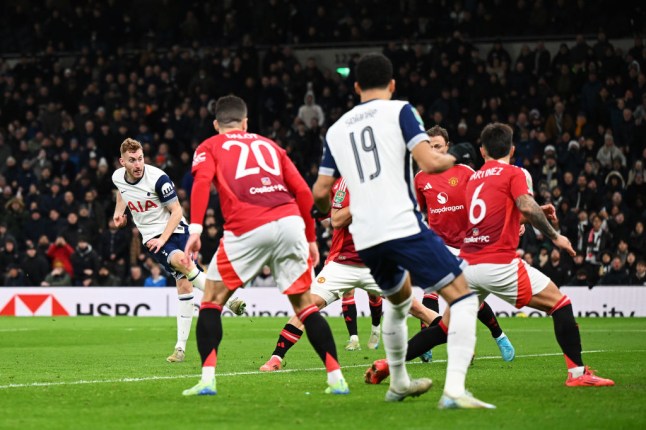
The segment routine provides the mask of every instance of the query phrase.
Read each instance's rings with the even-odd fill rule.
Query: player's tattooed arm
[[[527,194],[518,197],[515,202],[525,221],[528,222],[535,227],[551,240],[555,240],[558,236],[558,232],[554,229],[548,220],[542,208],[539,206],[531,195]]]

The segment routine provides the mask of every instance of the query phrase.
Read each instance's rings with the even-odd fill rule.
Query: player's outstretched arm
[[[125,215],[126,205],[124,201],[121,196],[121,191],[120,193],[118,189],[116,195],[116,199],[115,210],[113,216],[113,220],[117,228],[123,228],[127,223],[127,216]]]
[[[552,226],[548,220],[541,206],[539,206],[530,194],[520,195],[516,200],[516,205],[526,221],[543,233],[547,237],[558,247],[564,249],[572,256],[576,255],[569,240],[564,236],[560,235]]]
[[[440,153],[432,150],[428,141],[425,140],[414,146],[411,152],[413,157],[422,171],[429,173],[440,173],[452,167],[456,163],[456,158],[452,155]]]

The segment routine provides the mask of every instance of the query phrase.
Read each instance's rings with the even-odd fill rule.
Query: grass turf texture
[[[364,351],[347,352],[343,348],[347,335],[342,318],[328,318],[335,334],[341,364],[352,393],[347,396],[330,396],[323,393],[326,387],[324,368],[305,337],[289,352],[284,372],[265,374],[257,370],[269,357],[286,318],[226,318],[217,371],[218,396],[184,398],[180,392],[198,382],[200,363],[192,331],[185,363],[166,363],[164,358],[172,352],[175,340],[175,318],[0,318],[0,429],[84,428],[103,429],[217,428],[268,429],[303,428],[404,429],[453,428],[540,428],[597,429],[646,428],[643,406],[646,399],[646,377],[643,355],[646,350],[646,319],[579,319],[587,363],[603,376],[613,378],[617,385],[609,388],[565,388],[566,373],[549,318],[503,319],[499,321],[517,349],[514,362],[504,363],[489,332],[479,323],[476,359],[468,374],[467,386],[479,398],[497,405],[497,411],[438,411],[436,406],[444,383],[446,346],[434,349],[434,363],[422,364],[418,359],[408,367],[412,377],[431,376],[435,385],[425,396],[390,405],[383,401],[388,380],[377,386],[363,383],[363,372],[374,359],[385,357],[383,350],[365,350],[369,334],[369,318],[359,318],[359,333]],[[418,321],[409,318],[410,335],[418,330]]]

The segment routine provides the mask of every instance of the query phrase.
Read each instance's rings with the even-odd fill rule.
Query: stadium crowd
[[[519,2],[504,15],[493,14],[481,3],[467,2],[424,16],[417,2],[371,2],[394,9],[379,22],[372,20],[364,2],[301,2],[294,4],[278,0],[254,4],[251,26],[241,17],[249,2],[224,2],[223,6],[189,5],[167,0],[153,17],[136,9],[154,2],[88,1],[66,9],[67,2],[51,2],[27,10],[10,2],[3,6],[0,53],[23,52],[17,62],[0,57],[0,283],[6,286],[34,285],[119,286],[165,285],[152,258],[146,253],[136,228],[116,229],[111,219],[114,208],[113,170],[118,167],[119,145],[127,136],[142,142],[148,163],[165,170],[175,183],[186,214],[192,182],[190,171],[192,152],[201,141],[213,134],[212,102],[218,97],[233,92],[249,105],[249,128],[269,137],[284,147],[310,185],[316,178],[325,130],[358,101],[353,92],[353,75],[344,78],[309,58],[302,64],[292,52],[292,44],[395,39],[381,48],[395,66],[398,98],[411,101],[428,127],[440,125],[448,130],[453,143],[469,142],[477,148],[480,130],[491,121],[507,122],[515,128],[515,163],[531,172],[538,202],[555,204],[559,219],[557,229],[570,238],[578,253],[573,260],[530,227],[520,239],[519,253],[560,285],[646,284],[646,49],[640,36],[626,52],[614,47],[591,8],[566,13],[586,13],[574,29],[559,9],[560,1],[542,9]],[[510,34],[596,32],[594,40],[581,36],[551,53],[540,40],[523,46],[517,58],[512,58],[501,40],[482,53],[470,38],[494,35],[498,26],[509,24]],[[218,246],[222,221],[216,197],[211,199],[202,240],[202,261],[208,262]],[[328,245],[330,231],[321,224],[318,235],[323,251]],[[255,42],[272,44],[262,54]],[[432,45],[413,41],[435,37]]]

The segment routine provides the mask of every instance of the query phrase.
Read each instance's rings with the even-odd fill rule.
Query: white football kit
[[[389,240],[411,236],[422,232],[414,189],[410,151],[419,143],[429,139],[419,116],[409,103],[402,101],[377,99],[360,104],[341,117],[327,132],[323,158],[319,171],[323,175],[338,176],[341,171],[352,194],[350,208],[353,223],[349,226],[357,250],[362,250]]]
[[[131,212],[135,224],[141,233],[144,243],[162,234],[166,227],[171,215],[166,206],[178,200],[177,194],[173,183],[162,169],[145,164],[143,177],[134,183],[127,182],[125,168],[119,168],[112,174],[112,180],[123,200]],[[184,234],[188,232],[188,225],[186,220],[183,216],[174,233]]]

